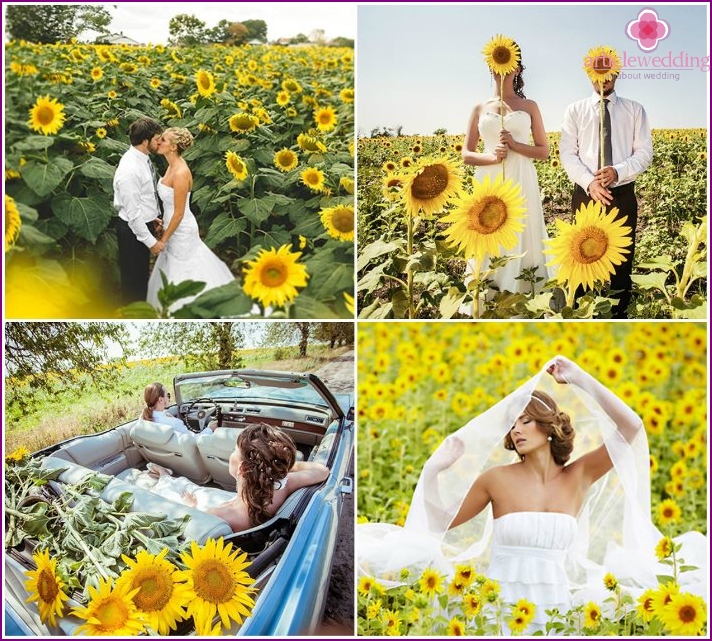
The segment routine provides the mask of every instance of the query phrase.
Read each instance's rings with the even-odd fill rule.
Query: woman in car
[[[163,384],[157,382],[146,386],[144,390],[144,399],[145,405],[141,417],[145,420],[167,425],[171,426],[176,433],[192,433],[182,420],[165,411],[170,404],[171,396]],[[209,427],[205,427],[200,433],[211,434],[213,430]]]

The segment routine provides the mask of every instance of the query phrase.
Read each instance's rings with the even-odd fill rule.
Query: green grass
[[[86,377],[79,378],[74,385],[63,389],[55,396],[40,394],[32,410],[20,413],[12,403],[13,396],[23,393],[22,386],[6,379],[5,396],[5,452],[11,452],[22,445],[33,451],[77,435],[99,432],[137,418],[143,407],[143,390],[146,385],[159,381],[171,389],[173,378],[178,374],[188,371],[181,360],[160,359],[152,362],[136,361],[116,370],[106,387],[97,387]],[[306,372],[313,372],[350,349],[346,347],[330,350],[324,345],[309,346],[307,357],[299,360],[297,347],[241,350],[242,368],[251,368]]]

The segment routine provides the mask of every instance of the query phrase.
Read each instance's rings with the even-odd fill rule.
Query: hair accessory
[[[553,412],[553,411],[546,402],[536,396],[532,395],[530,398],[532,399],[530,400],[535,400],[542,404],[549,412]]]
[[[550,434],[547,438],[547,439],[550,443],[553,439],[551,435]]]

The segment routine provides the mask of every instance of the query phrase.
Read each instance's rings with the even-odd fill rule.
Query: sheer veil
[[[502,441],[516,418],[526,407],[534,390],[547,392],[562,410],[569,414],[576,433],[571,461],[604,443],[615,467],[592,486],[578,515],[578,533],[567,562],[567,571],[575,602],[577,589],[587,600],[604,591],[602,578],[606,572],[612,572],[620,584],[636,595],[647,587],[657,587],[657,574],[670,574],[670,568],[658,564],[654,550],[662,535],[651,521],[649,453],[645,431],[641,430],[631,444],[626,441],[606,413],[590,395],[576,385],[559,384],[545,371],[548,364],[541,371],[491,408],[473,419],[445,440],[425,464],[413,496],[407,520],[402,528],[391,524],[369,523],[359,525],[357,531],[358,573],[376,578],[388,588],[403,583],[401,569],[406,568],[412,581],[428,566],[451,576],[456,563],[473,562],[478,572],[486,573],[493,519],[490,505],[472,520],[452,530],[448,529],[474,480],[489,467],[516,462],[516,453],[505,449]],[[689,590],[706,596],[707,589],[708,547],[706,537],[694,532],[681,536],[685,561],[700,566],[701,570],[683,574]],[[465,444],[465,453],[451,465],[437,473],[438,484],[433,488],[431,466],[441,450],[454,435]]]

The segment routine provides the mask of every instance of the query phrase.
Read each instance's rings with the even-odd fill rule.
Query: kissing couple
[[[162,273],[168,282],[177,283],[187,280],[205,282],[203,292],[232,282],[235,278],[228,267],[201,241],[197,222],[190,208],[190,195],[192,187],[192,174],[181,154],[193,145],[193,137],[188,129],[174,127],[164,130],[160,123],[150,118],[143,117],[130,124],[129,131],[131,146],[121,159],[114,176],[114,207],[118,213],[117,229],[121,282],[122,305],[138,301],[147,301],[160,312],[162,308],[157,295],[163,284]],[[168,165],[165,173],[160,179],[150,157],[150,152],[164,156]],[[174,311],[191,302],[197,296],[189,296],[172,303],[169,311]],[[150,255],[157,257],[149,279]]]

